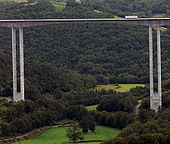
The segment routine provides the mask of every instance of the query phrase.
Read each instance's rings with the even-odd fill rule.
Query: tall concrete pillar
[[[160,106],[161,108],[162,104],[162,95],[161,78],[161,43],[160,30],[160,26],[157,26],[157,62],[158,78],[158,91],[156,92],[154,92],[154,88],[153,71],[153,41],[152,32],[152,28],[150,25],[149,30],[149,57],[150,73],[150,108],[154,110],[156,112],[158,112]]]
[[[20,86],[21,100],[24,100],[24,54],[23,39],[23,28],[19,28],[19,36],[20,50]]]
[[[23,28],[19,28],[19,51],[20,63],[19,61],[20,67],[20,76],[19,74],[20,82],[20,90],[19,92],[17,81],[17,46],[16,48],[17,44],[16,33],[17,29],[13,27],[12,28],[12,57],[13,73],[13,100],[16,101],[24,100],[24,56],[23,39]]]
[[[149,65],[150,79],[150,108],[153,109],[153,100],[154,88],[153,73],[153,39],[152,32],[152,28],[150,25],[149,30]]]
[[[162,94],[161,79],[161,47],[160,32],[160,28],[158,25],[157,30],[157,62],[158,66],[157,64],[158,74],[158,90],[159,104],[160,108],[162,105]]]
[[[12,27],[12,60],[13,74],[13,100],[16,101],[17,101],[17,69],[16,54],[16,28]]]

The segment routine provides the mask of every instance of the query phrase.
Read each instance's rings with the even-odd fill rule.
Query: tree
[[[77,120],[81,120],[83,116],[87,115],[88,111],[87,113],[87,109],[81,106],[77,105],[70,105],[72,106],[68,107],[67,116],[69,119]]]
[[[84,139],[83,134],[77,126],[73,126],[72,128],[67,129],[66,137],[68,137],[70,141],[73,141],[74,143],[78,140],[83,140]]]
[[[95,125],[94,118],[89,116],[84,116],[80,122],[80,127],[84,130],[81,130],[85,133],[89,132],[87,131],[90,130],[93,132],[95,131]]]

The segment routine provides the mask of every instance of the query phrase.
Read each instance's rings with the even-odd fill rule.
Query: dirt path
[[[135,108],[135,114],[138,115],[139,115],[139,109],[141,105],[140,102]]]
[[[6,102],[11,102],[12,100],[12,98],[8,98],[6,97],[4,98],[8,101]]]

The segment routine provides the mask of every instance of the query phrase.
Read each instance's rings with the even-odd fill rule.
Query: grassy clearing
[[[85,108],[89,111],[91,111],[96,110],[96,109],[98,105],[91,105],[93,106],[88,106]]]
[[[93,89],[99,91],[103,89],[106,90],[114,90],[118,92],[127,92],[132,88],[138,87],[139,86],[143,87],[146,85],[142,84],[119,84],[119,86],[118,86],[114,84],[110,84],[106,85],[96,85],[98,86]]]
[[[132,88],[139,87],[140,86],[141,87],[145,87],[145,85],[143,84],[119,84],[120,88],[117,88],[116,91],[119,92],[127,92]]]
[[[166,14],[156,14],[152,16],[154,17],[152,18],[162,18],[166,16]]]
[[[50,1],[54,7],[55,7],[57,12],[61,12],[66,6],[66,3],[60,2],[58,2]]]
[[[168,30],[166,27],[162,27],[160,28],[161,32],[164,32]]]
[[[105,13],[99,10],[94,10],[94,12],[99,14],[103,14]],[[122,19],[122,17],[116,16],[113,17],[116,19]]]
[[[94,10],[95,13],[104,13],[102,11],[98,10]]]
[[[138,104],[141,104],[143,101],[144,100],[138,100]]]
[[[31,6],[32,4],[32,6],[37,4],[37,2],[32,2],[34,3],[28,3],[24,5]]]
[[[69,139],[65,137],[66,131],[69,128],[67,127],[61,127],[57,128],[52,128],[47,130],[41,135],[36,138],[23,141],[21,141],[21,144],[59,144],[69,142],[68,140]],[[84,136],[84,141],[101,140],[106,140],[114,138],[120,133],[120,130],[115,129],[101,126],[96,126],[96,134],[92,134],[90,133]],[[90,144],[96,144],[98,143],[94,142]],[[19,144],[17,143],[12,143],[15,144]],[[88,142],[83,143],[84,144]]]
[[[122,17],[116,16],[113,17],[116,19],[122,19]]]
[[[53,6],[55,7],[57,12],[61,12],[66,6],[66,3],[62,2],[58,2],[50,1]],[[38,3],[36,2],[32,2],[34,3],[28,3],[24,5],[34,5]]]
[[[160,27],[161,32],[165,32],[169,29],[165,27]],[[157,29],[155,26],[154,28],[155,32]]]

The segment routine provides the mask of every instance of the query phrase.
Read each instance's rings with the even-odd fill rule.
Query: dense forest
[[[54,64],[55,66],[77,71],[81,74],[88,74],[93,75],[96,79],[98,84],[105,83],[148,83],[148,29],[144,27],[125,26],[121,25],[101,24],[73,24],[69,25],[54,25],[31,28],[27,28],[24,30],[25,42],[25,53],[26,59],[46,62]],[[88,5],[88,1],[82,5],[69,3],[61,12],[57,12],[52,4],[45,1],[34,5],[22,4],[1,5],[0,12],[0,19],[20,19],[25,18],[29,19],[36,18],[80,18],[109,17],[113,18],[115,14],[104,12],[104,8],[100,13],[96,13],[95,10],[99,10],[93,4]],[[169,70],[169,48],[169,30],[162,33],[162,44],[163,50],[162,55],[163,59],[163,67],[162,71],[163,75],[163,79],[170,79]],[[2,50],[11,50],[10,41],[11,37],[10,33],[10,29],[1,28],[1,37],[0,41]]]
[[[141,27],[111,24],[65,24],[61,25],[51,25],[24,29],[25,67],[25,86],[26,100],[18,102],[8,102],[6,97],[12,97],[12,74],[11,51],[11,29],[7,28],[0,28],[0,125],[0,135],[1,139],[13,136],[17,136],[41,127],[55,125],[61,120],[70,119],[82,124],[84,120],[91,118],[96,125],[100,125],[123,129],[116,139],[103,142],[106,144],[156,144],[168,144],[170,141],[170,61],[170,52],[169,48],[170,42],[170,32],[169,27],[165,27],[161,34],[162,38],[162,67],[163,89],[163,106],[157,114],[149,109],[149,90],[148,85],[131,89],[129,92],[121,93],[106,90],[96,91],[92,90],[97,84],[124,83],[139,83],[148,84],[149,80],[148,65],[148,29],[145,27]],[[73,0],[71,0],[59,7],[55,2],[63,2],[63,0],[50,1],[46,0],[40,0],[36,1],[32,0],[24,3],[8,2],[0,2],[0,19],[32,19],[55,18],[121,18],[127,15],[137,15],[140,17],[168,17],[170,13],[169,9],[170,3],[166,0],[82,0],[81,3],[77,3]],[[98,104],[97,111],[88,111],[84,106],[95,105]],[[139,99],[142,100],[140,110],[137,116],[134,111]],[[156,34],[154,31],[154,40],[156,40]]]

